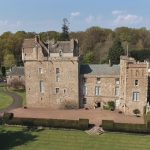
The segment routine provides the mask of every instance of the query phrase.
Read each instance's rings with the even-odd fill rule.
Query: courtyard
[[[54,110],[47,108],[28,108],[26,109],[22,108],[19,108],[9,111],[15,114],[13,115],[16,117],[33,118],[46,118],[57,119],[61,119],[78,120],[79,118],[88,119],[89,119],[90,124],[95,124],[93,125],[99,126],[100,125],[102,120],[114,120],[115,122],[124,123],[134,123],[143,124],[144,122],[144,121],[143,117],[129,116],[123,114],[119,114],[117,111],[113,111],[97,109],[85,110],[86,109],[68,110]]]

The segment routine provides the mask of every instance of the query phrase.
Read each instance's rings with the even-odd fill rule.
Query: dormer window
[[[97,83],[100,84],[101,82],[101,80],[98,76],[97,81]]]

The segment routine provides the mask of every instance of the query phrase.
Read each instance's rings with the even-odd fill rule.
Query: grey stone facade
[[[125,56],[121,57],[120,65],[115,65],[111,66],[107,64],[87,65],[80,65],[79,49],[79,45],[77,40],[66,41],[56,42],[52,41],[47,43],[42,42],[38,36],[34,39],[26,39],[23,44],[22,53],[22,57],[24,62],[25,72],[26,89],[27,105],[29,107],[49,107],[50,109],[73,108],[84,108],[84,107],[93,109],[94,108],[99,107],[103,108],[109,101],[114,101],[117,109],[122,111],[127,114],[133,114],[133,109],[139,109],[141,114],[143,114],[143,109],[147,102],[148,71],[148,62],[136,62],[133,58],[129,58]]]

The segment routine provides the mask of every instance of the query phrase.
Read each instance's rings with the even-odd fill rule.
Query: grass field
[[[139,135],[115,133],[106,133],[102,135],[98,136],[93,136],[89,135],[82,131],[76,131],[54,130],[50,129],[52,130],[47,129],[42,131],[26,131],[22,129],[24,128],[10,127],[0,127],[0,149],[2,150],[4,149],[9,150],[7,149],[16,150],[68,150],[149,150],[150,146],[150,135]]]
[[[25,90],[17,90],[12,88],[8,88],[9,91],[17,94],[18,95],[22,97],[23,101],[23,107],[26,103],[26,95]]]
[[[10,105],[12,105],[10,104],[14,101],[13,100],[10,96],[7,96],[7,95],[3,93],[3,86],[0,86],[0,109],[2,109],[8,107]]]

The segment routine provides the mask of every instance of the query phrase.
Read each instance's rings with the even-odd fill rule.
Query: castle
[[[103,108],[106,107],[108,102],[114,101],[116,108],[126,114],[133,114],[133,110],[138,109],[142,116],[145,107],[147,103],[148,79],[148,62],[137,62],[132,58],[125,56],[121,56],[120,61],[120,65],[98,64],[81,65],[80,62],[79,49],[79,45],[78,40],[62,41],[50,41],[46,43],[42,42],[39,36],[34,37],[36,38],[30,39],[25,39],[22,48],[22,58],[24,62],[25,73],[26,91],[27,107],[48,107],[51,109],[76,108],[91,108],[91,109],[99,107]]]

